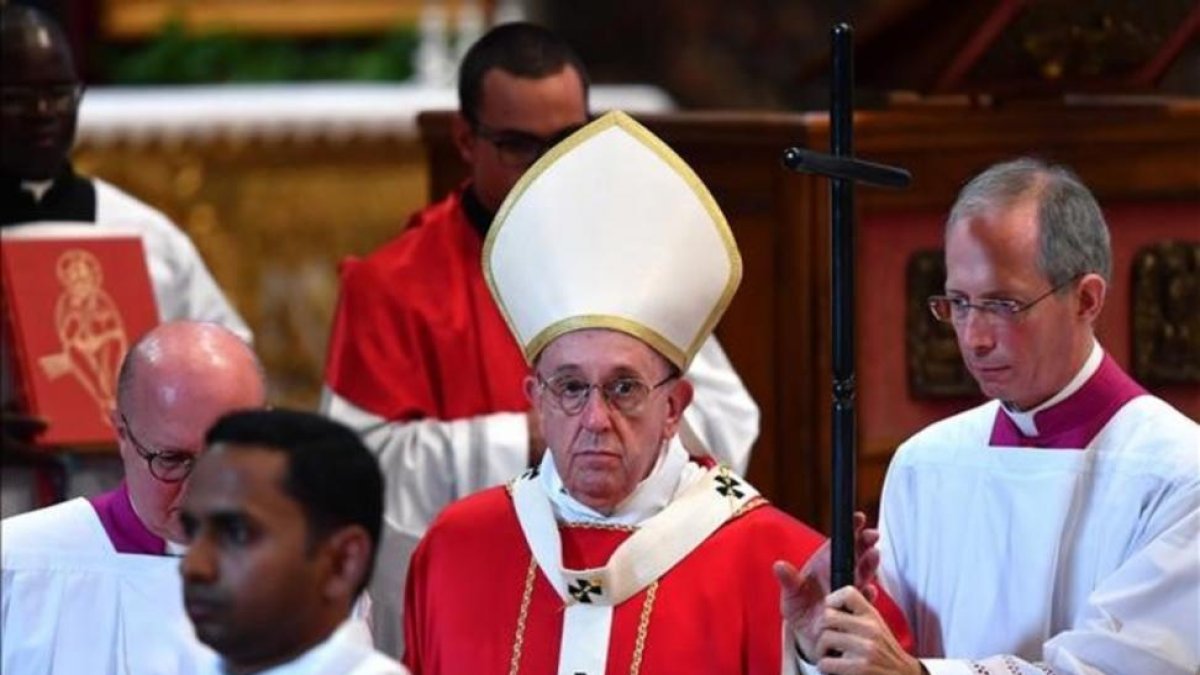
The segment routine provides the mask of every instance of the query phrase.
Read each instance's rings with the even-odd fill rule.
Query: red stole
[[[529,408],[521,386],[528,371],[522,352],[511,335],[488,290],[482,272],[482,242],[462,208],[460,191],[416,214],[402,234],[363,260],[346,260],[341,269],[342,284],[327,361],[326,383],[339,395],[368,412],[390,420],[440,419],[451,420],[499,412],[520,412]]]

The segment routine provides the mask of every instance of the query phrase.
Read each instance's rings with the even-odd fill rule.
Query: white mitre
[[[623,112],[615,111],[598,118],[549,151],[524,174],[500,208],[484,245],[483,264],[488,286],[530,364],[550,341],[565,333],[586,328],[603,328],[621,331],[643,340],[684,371],[728,306],[741,279],[741,259],[728,224],[712,196],[690,167],[661,140]]]

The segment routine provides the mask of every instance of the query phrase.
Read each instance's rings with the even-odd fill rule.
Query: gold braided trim
[[[769,504],[768,500],[761,496],[756,496],[746,503],[733,514],[730,519],[738,518],[755,509]]]
[[[537,567],[536,560],[531,557],[530,565],[526,576],[510,660],[509,675],[518,675],[529,611]],[[630,670],[630,675],[638,675],[643,658],[650,618],[655,599],[659,581],[655,580],[648,587],[640,616]]]
[[[568,522],[558,521],[559,526],[568,529],[587,529],[604,530],[628,532],[635,532],[640,528],[637,526],[612,523],[576,522]]]
[[[647,589],[646,595],[639,621],[636,640],[630,670],[630,675],[638,675],[643,657],[650,616],[655,599],[659,580],[654,580]]]
[[[510,662],[509,675],[516,675],[519,671],[529,608],[536,576],[537,564],[532,554],[525,581],[521,604],[519,611]]]

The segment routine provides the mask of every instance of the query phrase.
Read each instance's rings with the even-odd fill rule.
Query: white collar
[[[672,442],[653,471],[609,519],[595,514],[592,522],[619,524],[654,506],[675,485],[675,491],[653,515],[636,523],[636,529],[616,547],[603,566],[586,569],[570,569],[563,567],[563,547],[559,529],[566,495],[546,490],[555,474],[553,464],[544,462],[536,473],[532,470],[512,482],[509,487],[517,519],[536,565],[564,604],[558,673],[605,673],[614,608],[650,586],[710,537],[714,532],[758,498],[758,492],[722,467],[705,471],[689,460],[681,445]],[[653,498],[637,496],[652,493]]]
[[[1054,396],[1043,403],[1027,411],[1014,410],[1002,402],[1002,408],[1024,436],[1037,436],[1039,432],[1035,422],[1035,415],[1040,412],[1060,403],[1080,389],[1099,368],[1102,362],[1104,353],[1094,337],[1090,354],[1081,368],[1070,382]]]
[[[362,644],[352,619],[343,623],[323,641],[315,645],[294,659],[259,672],[258,675],[313,675],[319,673],[332,673],[347,672],[369,655],[374,650]],[[220,674],[228,675],[229,671],[223,658],[220,665]]]
[[[45,180],[29,180],[21,181],[20,185],[21,189],[30,193],[33,198],[35,203],[39,203],[54,184],[54,179],[47,179]]]
[[[648,476],[637,485],[632,493],[616,507],[612,515],[606,516],[583,504],[569,495],[555,466],[551,452],[545,452],[539,471],[543,487],[551,502],[556,518],[562,521],[627,525],[637,525],[664,509],[679,491],[685,489],[704,474],[704,470],[690,460],[676,435],[668,442],[666,450],[660,453],[654,466]]]

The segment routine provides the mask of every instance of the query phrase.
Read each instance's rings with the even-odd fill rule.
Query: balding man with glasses
[[[130,349],[120,369],[116,410],[111,411],[125,478],[115,490],[5,519],[2,524],[3,614],[0,624],[0,671],[8,675],[59,673],[197,673],[214,655],[197,641],[183,609],[178,562],[186,538],[179,517],[190,473],[210,425],[227,412],[264,406],[266,388],[262,367],[243,339],[216,324],[173,321],[151,330]]]
[[[1110,237],[1101,210],[1089,190],[1069,170],[1026,158],[990,167],[964,187],[946,222],[946,293],[928,300],[933,316],[953,326],[967,368],[992,401],[926,428],[900,447],[886,475],[880,519],[881,581],[903,610],[914,632],[918,660],[891,646],[889,632],[855,589],[840,589],[826,599],[828,609],[815,623],[820,634],[812,658],[837,649],[816,664],[825,673],[878,672],[944,675],[1126,674],[1195,675],[1200,663],[1200,426],[1134,382],[1099,345],[1093,329],[1111,279]]]

